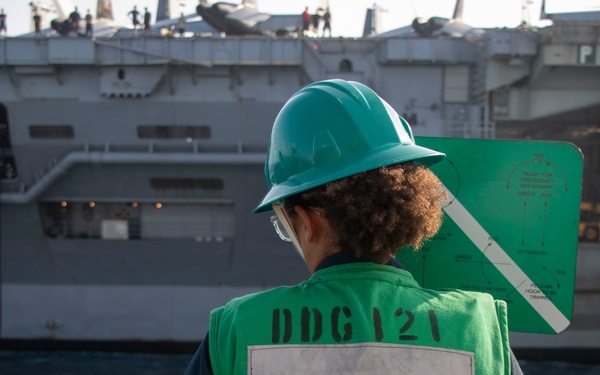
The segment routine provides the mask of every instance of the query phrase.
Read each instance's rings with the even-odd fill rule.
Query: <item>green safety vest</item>
[[[370,374],[510,374],[510,351],[508,341],[507,313],[504,301],[494,300],[489,294],[456,290],[423,290],[409,272],[394,267],[365,262],[333,266],[316,272],[310,279],[295,286],[278,288],[234,299],[224,306],[213,310],[210,317],[209,348],[212,369],[215,374],[303,374],[307,373]]]

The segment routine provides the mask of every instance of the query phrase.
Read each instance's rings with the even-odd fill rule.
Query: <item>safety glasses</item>
[[[293,210],[293,208],[286,210],[281,203],[275,203],[272,205],[276,215],[270,216],[271,223],[272,223],[277,234],[279,235],[280,239],[286,242],[293,242],[290,232],[293,233],[292,225],[286,212]]]
[[[281,202],[277,202],[272,204],[273,209],[276,215],[272,216],[271,220],[277,233],[282,240],[288,242],[292,242],[296,250],[303,260],[305,260],[304,252],[301,246],[295,233],[287,212],[290,212],[293,208],[286,210],[283,206]]]

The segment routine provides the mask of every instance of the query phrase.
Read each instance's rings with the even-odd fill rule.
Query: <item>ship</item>
[[[409,122],[417,137],[567,141],[577,146],[585,157],[574,305],[571,326],[557,336],[511,332],[513,350],[528,359],[545,352],[546,358],[588,361],[598,359],[600,336],[600,245],[598,241],[600,193],[600,59],[597,35],[600,19],[597,12],[572,15],[552,15],[553,25],[540,29],[525,24],[516,28],[476,29],[459,24],[456,17],[416,23],[393,33],[376,34],[370,22],[361,38],[331,38],[261,34],[226,36],[222,32],[182,37],[120,33],[103,37],[59,36],[38,37],[30,35],[0,39],[1,225],[0,344],[2,348],[90,348],[147,345],[195,347],[207,332],[209,311],[235,297],[306,279],[310,274],[294,252],[276,236],[268,216],[251,214],[266,192],[264,167],[272,123],[288,97],[311,82],[337,78],[361,82],[373,88]],[[377,9],[367,11],[367,21],[375,21]]]

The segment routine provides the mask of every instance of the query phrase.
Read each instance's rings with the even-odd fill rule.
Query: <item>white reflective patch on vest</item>
[[[301,374],[358,374],[381,375],[397,374],[460,375],[474,375],[474,354],[469,352],[439,348],[416,346],[373,343],[362,343],[346,345],[280,345],[252,346],[248,347],[248,374],[260,375]]]

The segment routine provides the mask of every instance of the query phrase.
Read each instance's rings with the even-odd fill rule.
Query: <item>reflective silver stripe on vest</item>
[[[374,343],[362,343],[345,345],[280,345],[248,346],[248,374],[271,374],[275,375],[286,374],[354,374],[387,375],[391,374],[466,375],[474,375],[474,354],[470,352],[431,347]]]

